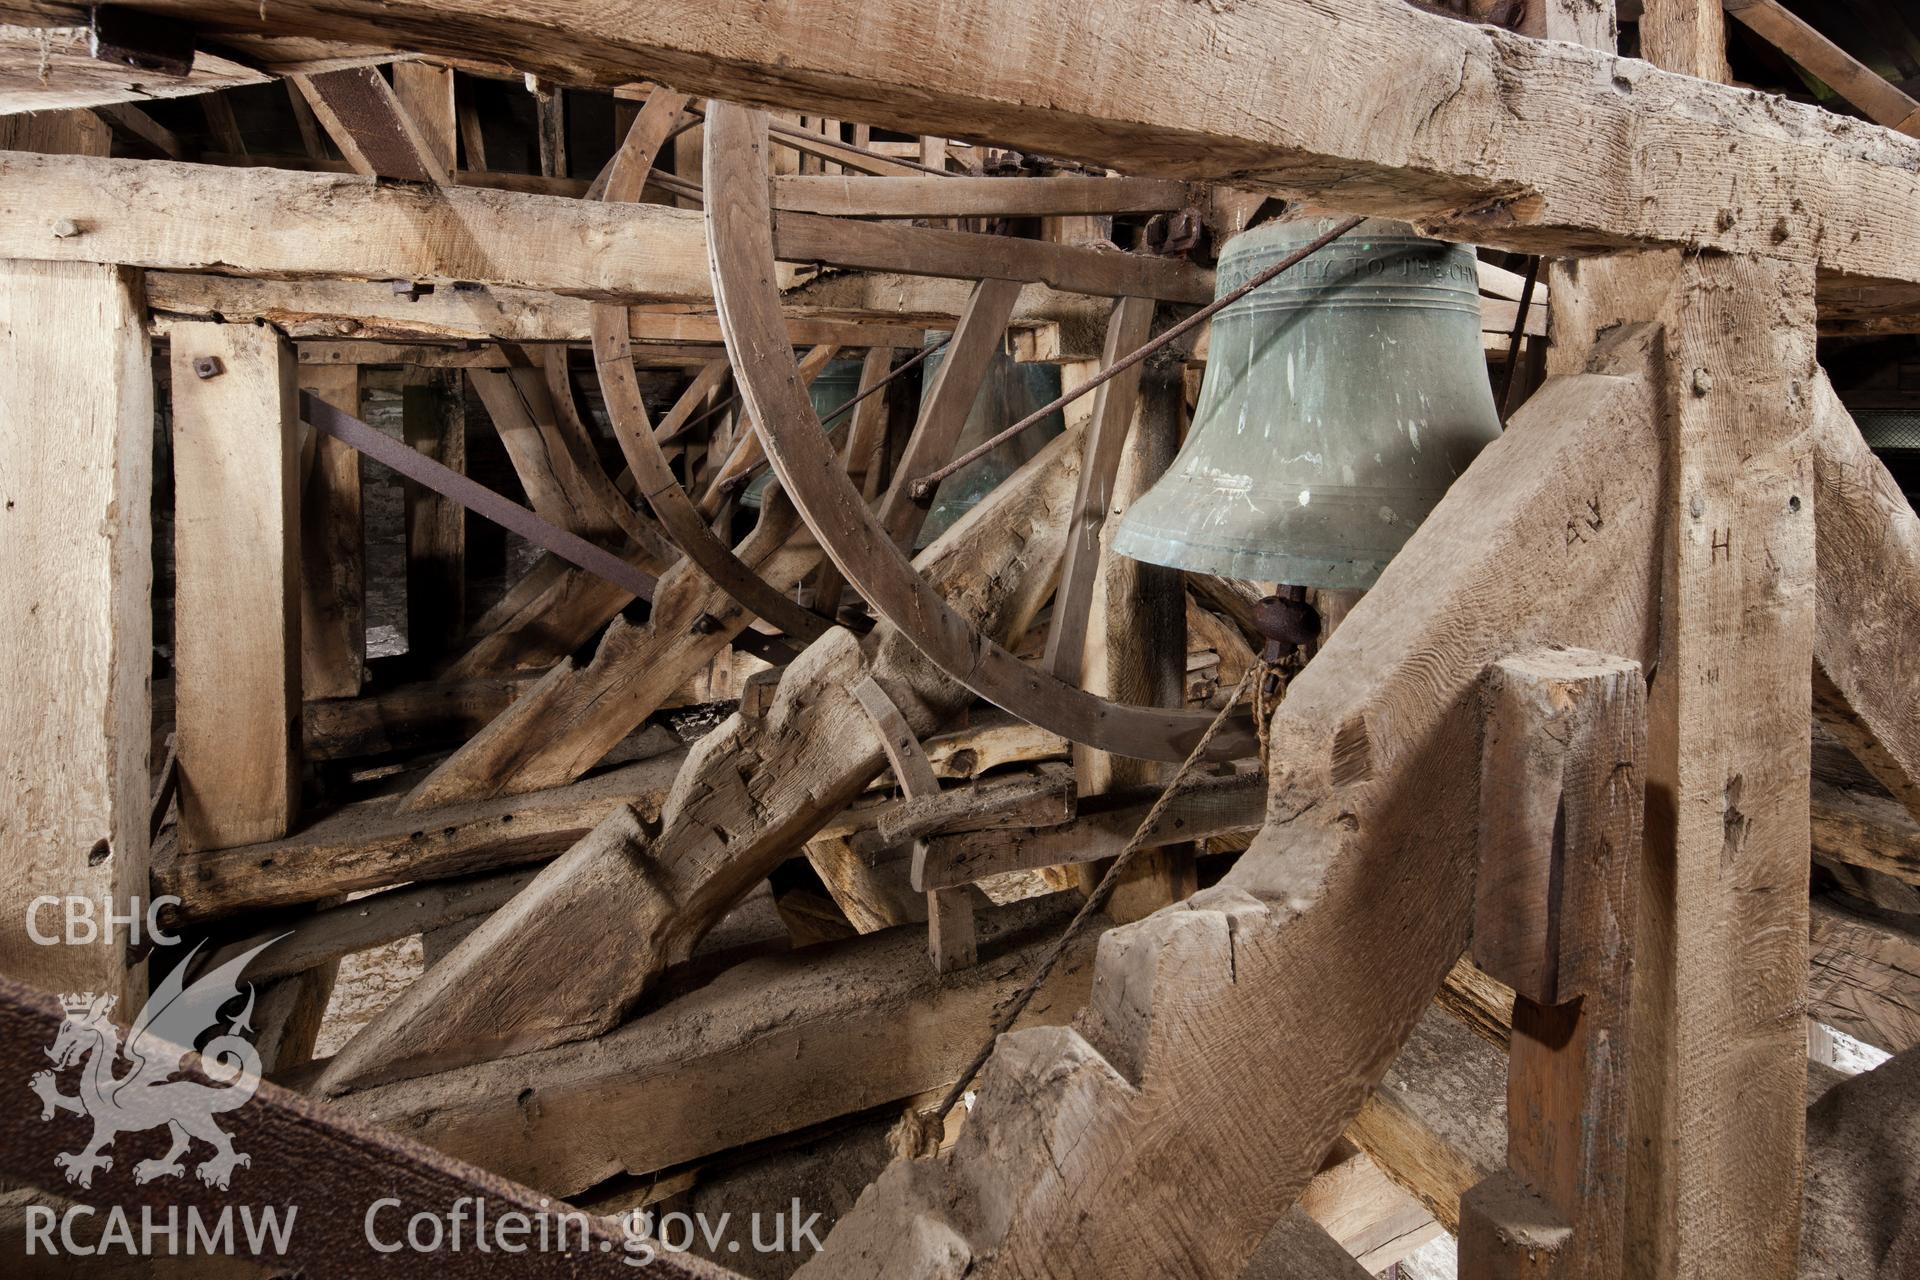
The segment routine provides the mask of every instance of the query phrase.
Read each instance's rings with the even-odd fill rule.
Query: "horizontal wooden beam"
[[[1138,788],[1082,799],[1072,821],[1044,828],[986,831],[934,836],[927,840],[916,889],[933,890],[967,883],[985,876],[1116,856],[1129,842],[1159,796],[1159,788]],[[1266,799],[1266,778],[1257,772],[1225,778],[1207,778],[1191,783],[1170,803],[1156,824],[1141,836],[1143,849],[1200,840],[1223,834],[1257,830],[1263,821]]]
[[[475,285],[518,288],[597,300],[711,303],[705,232],[700,213],[658,205],[596,202],[475,188],[380,182],[358,176],[10,152],[0,153],[0,257],[118,263],[151,269],[279,278],[315,277],[429,283],[457,295]],[[1211,298],[1211,274],[1182,260],[1113,253],[1036,241],[787,214],[781,216],[783,254],[797,261],[965,278],[991,273],[1094,295],[1134,294],[1201,303]]]
[[[409,51],[496,59],[565,84],[616,84],[649,77],[685,91],[941,136],[953,133],[1153,176],[1229,182],[1236,187],[1315,197],[1350,211],[1412,219],[1450,238],[1563,256],[1654,244],[1796,256],[1842,276],[1920,281],[1920,225],[1902,215],[1920,204],[1920,144],[1811,107],[1666,72],[1612,54],[1451,20],[1393,0],[1251,0],[1231,6],[1034,5],[1025,0],[991,0],[950,8],[823,0],[803,8],[720,0],[644,23],[627,0],[580,0],[561,26],[534,0],[275,0],[263,17],[255,0],[141,0],[135,5],[219,30],[230,41],[265,32],[384,43]],[[55,0],[2,0],[0,12],[18,21],[63,20],[72,8]]]
[[[1175,180],[1062,176],[1040,178],[954,177],[866,177],[831,175],[778,175],[772,181],[772,203],[778,210],[853,218],[1010,217],[1144,213],[1178,210],[1199,199],[1193,185]]]
[[[1073,905],[1057,895],[980,914],[980,964],[942,976],[925,964],[925,926],[907,926],[785,955],[747,960],[695,991],[598,1038],[349,1093],[339,1103],[348,1112],[563,1196],[623,1173],[644,1173],[948,1085],[976,1047],[999,1007],[1026,981],[1042,951],[1056,938]],[[1087,997],[1098,927],[1085,929],[1022,1019],[1022,1025],[1060,1024],[1071,1018]]]
[[[73,261],[117,262],[146,268],[279,277],[310,276],[519,287],[595,299],[689,301],[711,296],[700,215],[656,205],[599,203],[481,189],[380,183],[370,178],[144,161],[0,152],[0,256]]]
[[[397,812],[394,796],[352,803],[281,840],[178,856],[153,868],[154,894],[175,894],[184,902],[174,915],[185,921],[210,920],[249,910],[297,905],[369,888],[476,873],[549,858],[579,840],[619,804],[655,817],[684,756],[676,751],[550,791],[456,806],[426,813]]]

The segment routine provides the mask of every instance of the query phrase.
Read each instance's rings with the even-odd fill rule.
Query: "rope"
[[[1278,676],[1278,664],[1260,664],[1251,666],[1104,875],[1038,965],[1030,979],[998,1019],[978,1051],[935,1110],[923,1116],[910,1110],[893,1133],[895,1151],[913,1158],[934,1152],[942,1123],[990,1057],[999,1038],[1014,1023],[1040,989],[1087,920],[1101,911],[1114,892],[1126,867],[1158,823],[1166,808],[1180,793],[1198,763],[1251,686],[1254,691],[1257,718],[1266,718],[1258,708],[1277,702],[1277,695],[1269,691],[1269,676]],[[1266,762],[1267,729],[1261,728],[1263,770]]]

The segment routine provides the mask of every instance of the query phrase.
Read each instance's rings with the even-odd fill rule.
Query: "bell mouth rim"
[[[1149,534],[1132,534],[1124,526],[1115,533],[1111,546],[1114,552],[1140,562],[1225,578],[1329,589],[1365,589],[1373,586],[1392,558],[1364,558],[1302,555],[1288,552],[1266,552],[1186,541],[1174,544]]]

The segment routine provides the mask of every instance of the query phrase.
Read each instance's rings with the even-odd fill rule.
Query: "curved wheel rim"
[[[1184,760],[1213,719],[1213,712],[1142,707],[1108,700],[1063,682],[1015,657],[954,611],[893,542],[835,460],[816,447],[822,427],[799,381],[781,317],[765,161],[768,131],[765,113],[715,101],[708,110],[704,181],[708,252],[718,316],[739,387],[782,486],[841,573],[881,616],[905,634],[941,670],[987,700],[1032,723],[1095,749],[1142,759]],[[1251,725],[1233,725],[1215,738],[1210,757],[1229,760],[1251,754],[1255,745]]]

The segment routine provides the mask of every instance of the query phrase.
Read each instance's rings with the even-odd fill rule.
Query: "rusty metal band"
[[[618,556],[541,518],[536,513],[386,435],[353,416],[303,391],[300,396],[300,416],[315,428],[420,485],[509,530],[542,549],[642,600],[652,601],[656,579]],[[737,636],[735,646],[777,662],[791,660],[791,648],[750,629]]]
[[[368,1238],[367,1216],[375,1200],[390,1202],[381,1212],[382,1231],[397,1235],[416,1212],[445,1218],[463,1200],[481,1199],[490,1221],[512,1211],[532,1218],[569,1212],[566,1204],[346,1113],[340,1108],[265,1082],[237,1108],[219,1113],[219,1123],[250,1162],[234,1171],[231,1191],[189,1175],[140,1181],[135,1171],[144,1159],[161,1157],[169,1147],[169,1128],[150,1116],[118,1133],[108,1162],[90,1169],[89,1186],[70,1185],[55,1158],[87,1148],[94,1118],[60,1111],[43,1121],[41,1102],[26,1083],[50,1065],[47,1053],[66,1022],[65,1008],[55,995],[0,977],[0,1073],[7,1083],[0,1106],[0,1177],[49,1191],[48,1203],[58,1214],[68,1200],[96,1209],[80,1230],[96,1228],[112,1205],[129,1211],[137,1227],[141,1210],[150,1208],[161,1222],[175,1212],[182,1235],[194,1211],[207,1222],[237,1202],[295,1209],[283,1253],[265,1255],[269,1265],[325,1277],[440,1278],[498,1276],[502,1265],[498,1254],[472,1248],[376,1252]],[[732,1274],[695,1257],[661,1252],[645,1267],[628,1251],[621,1229],[604,1219],[584,1214],[565,1229],[571,1251],[529,1249],[513,1257],[512,1274],[543,1278],[636,1276],[720,1280]],[[198,1055],[188,1055],[177,1077],[203,1088],[229,1087],[207,1073]],[[247,1257],[248,1232],[231,1231],[232,1246]]]

